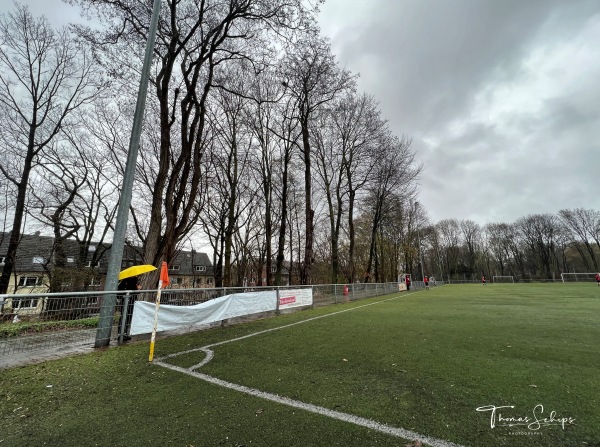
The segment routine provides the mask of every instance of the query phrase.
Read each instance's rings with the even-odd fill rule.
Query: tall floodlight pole
[[[418,220],[418,208],[419,204],[416,200],[415,203],[415,215],[417,228],[418,240],[419,256],[421,267],[422,280],[424,281],[424,275],[423,260],[421,246],[420,230],[420,226]]]
[[[118,207],[113,239],[106,276],[105,291],[116,291],[118,284],[118,275],[120,270],[123,252],[134,178],[143,120],[150,68],[155,42],[156,32],[161,4],[161,0],[154,0],[153,8],[138,93],[126,164]],[[95,341],[95,348],[109,346],[116,301],[116,294],[107,294],[103,299]]]

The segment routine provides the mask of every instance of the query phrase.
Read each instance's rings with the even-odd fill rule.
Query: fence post
[[[119,330],[118,341],[118,345],[122,345],[125,332],[126,322],[127,318],[128,306],[130,295],[130,291],[127,291],[123,299],[121,314],[121,322]]]
[[[225,320],[221,320],[221,327],[225,327],[228,321],[228,319],[223,319]],[[223,296],[226,296],[227,294],[227,287],[223,288]]]

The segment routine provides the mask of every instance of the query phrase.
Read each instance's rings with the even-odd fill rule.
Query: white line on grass
[[[464,446],[447,441],[427,436],[408,430],[394,427],[371,420],[350,414],[336,411],[273,394],[256,389],[229,382],[201,373],[159,361],[155,361],[156,364],[172,370],[180,372],[218,386],[230,389],[277,403],[300,409],[364,427],[386,434],[411,440],[418,440],[423,443],[435,447],[462,447]]]
[[[386,434],[411,440],[416,440],[433,447],[464,447],[446,440],[434,438],[401,428],[394,427],[354,415],[333,410],[284,397],[241,385],[225,381],[212,376],[194,371],[208,363],[214,358],[214,352],[208,348],[241,340],[274,331],[291,327],[300,324],[385,302],[397,299],[400,295],[391,298],[358,306],[340,311],[307,319],[286,325],[257,332],[240,337],[164,356],[155,360],[155,364],[205,381],[212,384],[285,405],[300,409],[364,427]],[[167,359],[197,351],[202,351],[206,353],[205,359],[200,363],[188,368],[184,368],[163,362]]]
[[[160,361],[194,352],[201,351],[208,352],[208,348],[242,340],[274,331],[288,328],[297,325],[302,324],[319,319],[328,317],[351,311],[365,307],[393,300],[398,298],[401,296],[395,296],[395,297],[346,309],[328,314],[310,318],[274,328],[268,329],[232,339],[219,342],[192,349],[171,354],[155,359]],[[194,370],[208,363],[212,358],[212,354],[210,359],[206,359],[202,362],[187,369]],[[417,293],[418,292],[414,292],[410,294]]]

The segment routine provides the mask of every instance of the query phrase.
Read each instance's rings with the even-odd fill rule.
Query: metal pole
[[[420,232],[420,228],[418,220],[418,212],[417,212],[419,204],[418,202],[415,202],[415,215],[417,227],[419,255],[421,267],[422,281],[424,281],[424,275],[423,260],[421,246]]]
[[[128,315],[128,307],[130,296],[130,291],[127,291],[123,299],[123,308],[121,312],[121,322],[118,339],[118,344],[121,345],[124,339],[126,328],[126,322]]]
[[[127,159],[121,191],[116,220],[112,245],[110,252],[108,267],[106,276],[105,291],[116,291],[118,283],[118,275],[120,270],[123,252],[134,178],[142,126],[151,63],[155,42],[157,26],[161,4],[161,0],[154,0],[153,8],[142,70]],[[116,294],[109,294],[104,297],[100,313],[99,322],[96,334],[95,348],[104,347],[109,345],[116,300]]]

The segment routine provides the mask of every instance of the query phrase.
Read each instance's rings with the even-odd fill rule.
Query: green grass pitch
[[[156,341],[159,357],[318,317],[324,317],[213,347],[214,359],[197,371],[226,381],[465,446],[600,446],[600,324],[600,288],[591,283],[559,284],[525,284],[453,285],[306,311],[260,321]],[[120,446],[356,446],[404,446],[410,441],[217,386],[187,375],[147,363],[148,343],[138,344],[0,372],[0,446],[83,445]],[[204,353],[194,352],[165,360],[178,367],[189,367],[203,361]],[[499,406],[495,417],[478,407]]]

